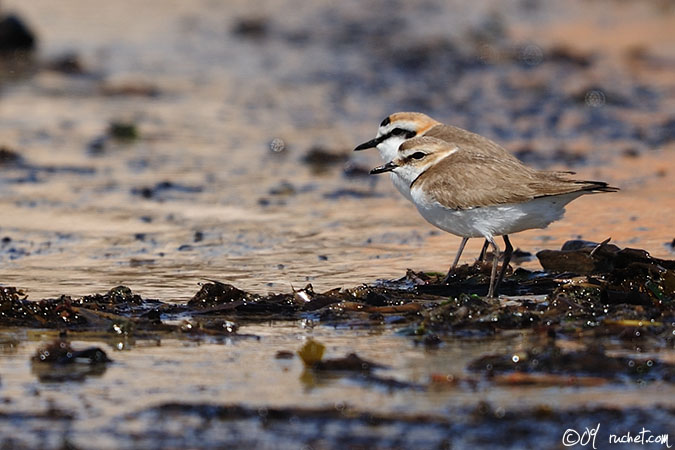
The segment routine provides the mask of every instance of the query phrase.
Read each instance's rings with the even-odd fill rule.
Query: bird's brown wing
[[[426,190],[428,194],[442,205],[451,209],[460,209],[526,202],[538,197],[558,195],[581,191],[601,191],[603,187],[607,187],[606,183],[578,181],[566,178],[561,173],[538,171],[530,168],[517,161],[496,159],[487,155],[478,155],[460,150],[447,157],[420,175],[411,187],[418,186]]]

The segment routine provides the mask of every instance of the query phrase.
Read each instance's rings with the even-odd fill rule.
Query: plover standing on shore
[[[513,251],[508,235],[529,229],[544,228],[563,217],[565,205],[584,194],[607,192],[614,192],[619,189],[599,181],[583,181],[570,179],[568,173],[540,171],[530,168],[518,161],[475,152],[468,148],[431,137],[417,137],[401,144],[396,158],[389,162],[372,170],[372,174],[391,172],[403,185],[408,186],[411,198],[421,215],[430,223],[443,230],[466,239],[473,237],[484,237],[491,245],[494,253],[488,297],[496,296]],[[500,251],[495,238],[502,235],[506,246],[502,268],[497,278],[497,271]]]

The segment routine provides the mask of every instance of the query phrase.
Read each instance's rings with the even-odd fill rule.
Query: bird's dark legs
[[[444,284],[448,282],[450,278],[452,272],[456,267],[460,259],[462,253],[466,244],[467,243],[469,238],[464,237],[466,238],[462,238],[459,248],[453,263],[448,272],[442,283]]]
[[[458,251],[452,264],[445,278],[442,283],[445,284],[449,281],[452,272],[457,266],[466,244],[470,238],[462,238]],[[484,262],[486,255],[488,247],[491,243],[491,240],[485,239],[482,249],[478,258],[478,262]],[[506,248],[508,260],[510,260],[512,253],[513,248],[512,248],[507,236],[505,234],[504,239],[506,244]],[[498,280],[497,285],[500,283],[502,278],[504,277],[505,269],[503,269]]]
[[[495,296],[498,296],[499,291],[499,287],[504,277],[508,267],[511,258],[513,253],[513,248],[507,235],[503,235],[503,238],[505,245],[504,255],[502,263],[502,267],[498,277],[495,284],[494,293]]]
[[[459,261],[465,247],[465,246],[469,239],[469,238],[464,237],[466,238],[462,238],[458,251],[451,267],[450,270],[451,271],[455,269]]]
[[[487,250],[488,247],[490,243],[489,240],[486,239],[484,242],[483,246],[478,259],[479,262],[484,262]]]
[[[488,237],[490,238],[486,238],[492,246],[494,255],[493,260],[490,281],[489,288],[487,296],[489,298],[494,298],[497,278],[497,270],[500,251],[493,237]]]

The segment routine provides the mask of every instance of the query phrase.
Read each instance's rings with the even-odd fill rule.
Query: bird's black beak
[[[370,171],[370,174],[377,174],[392,171],[399,166],[392,161],[389,162],[381,166],[375,168]]]
[[[379,138],[376,138],[361,144],[357,146],[354,150],[355,151],[359,151],[377,147],[378,144],[382,142],[382,137],[377,137]]]

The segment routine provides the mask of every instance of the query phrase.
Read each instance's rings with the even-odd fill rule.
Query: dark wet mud
[[[305,435],[300,444],[313,448],[461,448],[493,446],[496,441],[500,448],[540,447],[541,441],[538,437],[543,429],[556,428],[559,423],[569,423],[571,427],[583,429],[585,422],[579,421],[580,411],[551,411],[544,407],[527,412],[511,413],[495,410],[488,404],[481,404],[473,410],[452,411],[452,418],[423,415],[416,416],[371,414],[352,410],[349,405],[328,409],[279,408],[265,409],[251,409],[237,405],[162,404],[156,408],[139,413],[139,419],[147,422],[166,423],[167,419],[183,418],[197,423],[179,432],[173,432],[162,425],[147,435],[138,437],[140,445],[153,443],[189,445],[195,435],[203,433],[219,445],[240,445],[258,447],[274,442],[280,447],[291,447],[298,444],[298,435]],[[584,416],[589,416],[598,421],[611,424],[604,432],[619,434],[634,419],[655,424],[655,428],[668,429],[675,415],[671,407],[656,414],[639,410],[620,411],[609,409],[583,411]],[[233,439],[233,435],[246,437]]]
[[[208,1],[89,2],[78,0],[3,0],[0,11],[0,448],[562,448],[568,428],[580,432],[598,426],[596,448],[610,448],[609,435],[639,434],[643,427],[675,441],[673,401],[675,397],[675,190],[675,11],[669,2],[570,1],[389,2]],[[390,112],[415,110],[493,138],[529,165],[550,170],[574,170],[581,179],[601,179],[621,188],[620,193],[582,198],[569,205],[564,219],[543,230],[530,230],[511,237],[517,249],[498,300],[485,299],[490,268],[473,261],[482,243],[472,239],[448,284],[440,284],[460,240],[431,228],[385,179],[367,175],[380,161],[375,153],[351,151],[356,144],[374,137],[378,123]]]

